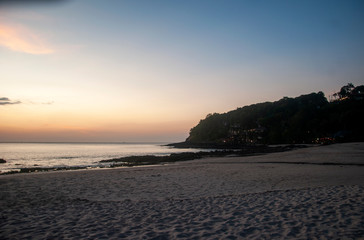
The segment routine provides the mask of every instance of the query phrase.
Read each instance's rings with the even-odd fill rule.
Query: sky
[[[184,141],[188,136],[189,130],[209,113],[224,113],[246,105],[321,91],[328,97],[348,83],[364,85],[364,1],[358,0],[301,1],[297,0],[184,0],[47,0],[0,0],[0,142],[173,142]]]

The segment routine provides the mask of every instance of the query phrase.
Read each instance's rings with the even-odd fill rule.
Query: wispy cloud
[[[22,102],[20,101],[13,101],[6,97],[1,97],[0,100],[0,105],[6,105],[19,104]]]
[[[54,101],[43,102],[39,102],[29,101],[30,102],[26,102],[26,103],[38,105],[38,104],[45,105],[50,105],[54,104]]]
[[[45,4],[43,5],[58,3],[66,2],[68,0],[0,0],[0,6],[3,5],[21,5],[38,4]]]
[[[14,51],[27,53],[32,54],[50,54],[55,51],[37,34],[33,31],[31,31],[20,25],[8,25],[0,24],[0,46],[5,47]]]
[[[18,101],[14,101],[6,97],[0,97],[0,105],[6,105],[19,104],[23,104],[40,105],[53,105],[54,103],[54,101],[42,101],[44,102],[38,101],[31,101],[27,100],[23,101],[22,99],[22,101],[16,100]]]

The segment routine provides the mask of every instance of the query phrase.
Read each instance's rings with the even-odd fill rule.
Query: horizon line
[[[79,143],[88,144],[167,144],[172,142],[160,141],[139,141],[141,142],[135,141],[136,142],[132,141],[131,142],[125,141],[116,142],[110,141],[105,141],[107,142],[101,141],[77,141],[0,141],[0,143],[32,143],[51,144],[70,144],[74,143],[75,144]]]

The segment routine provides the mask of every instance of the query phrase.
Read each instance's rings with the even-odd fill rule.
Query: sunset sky
[[[364,1],[356,0],[299,1],[241,0],[188,0],[184,1],[164,0],[83,0],[33,1],[14,1],[0,1],[0,141],[84,141],[131,142],[146,141],[173,142],[185,140],[191,128],[209,113],[217,112],[222,113],[247,105],[267,101],[275,101],[285,96],[294,97],[307,93],[323,91],[327,97],[349,82],[356,86],[364,84]]]

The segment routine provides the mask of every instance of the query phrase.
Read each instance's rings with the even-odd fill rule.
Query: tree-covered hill
[[[226,113],[220,114],[216,113],[207,115],[205,119],[201,120],[198,125],[192,128],[189,136],[186,140],[186,143],[197,144],[205,143],[210,144],[234,145],[262,143],[266,144],[289,143],[311,143],[317,141],[364,141],[364,85],[355,87],[351,84],[342,87],[338,93],[334,94],[335,100],[329,102],[322,92],[308,94],[293,98],[285,97],[278,101],[261,103],[243,107]]]

